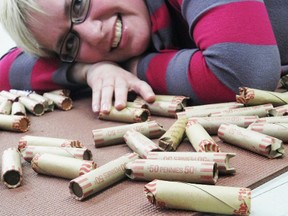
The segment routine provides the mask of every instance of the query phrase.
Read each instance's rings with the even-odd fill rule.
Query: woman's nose
[[[88,20],[87,20],[82,23],[78,24],[74,24],[73,30],[77,32],[80,36],[81,43],[84,42],[85,42],[91,45],[97,45],[104,37],[105,36],[103,32],[102,31],[102,22],[98,20],[92,20],[94,21]]]

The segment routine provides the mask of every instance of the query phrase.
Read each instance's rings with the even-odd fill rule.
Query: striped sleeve
[[[182,0],[171,0],[171,2],[181,4],[181,11],[183,18],[188,23],[190,36],[196,45],[196,49],[168,50],[162,50],[157,53],[152,53],[145,56],[141,59],[138,65],[138,76],[148,82],[157,93],[168,94],[179,94],[189,96],[196,103],[211,103],[235,100],[235,93],[237,93],[239,87],[244,86],[269,90],[275,90],[279,80],[281,71],[281,66],[279,52],[268,15],[263,1],[253,0]]]
[[[67,73],[71,65],[69,64],[61,63],[58,59],[54,58],[40,58],[36,57],[24,52],[18,48],[14,48],[1,58],[0,63],[0,90],[18,89],[21,90],[48,91],[57,89],[62,88],[73,88],[79,85],[72,83],[67,80]]]

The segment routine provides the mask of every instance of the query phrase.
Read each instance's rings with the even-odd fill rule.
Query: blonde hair
[[[43,48],[36,40],[29,29],[27,27],[28,22],[35,19],[29,14],[32,12],[45,13],[40,7],[37,3],[37,0],[0,0],[0,21],[5,29],[11,37],[14,42],[22,49],[27,52],[38,56],[45,57],[51,56],[51,52]]]

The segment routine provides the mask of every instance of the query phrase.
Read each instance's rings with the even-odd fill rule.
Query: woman
[[[0,63],[1,69],[0,88],[5,89],[13,88],[22,89],[47,90],[79,84],[87,84],[91,87],[93,94],[92,107],[94,112],[104,111],[109,113],[114,93],[115,99],[115,105],[119,110],[126,106],[127,92],[132,90],[139,94],[149,102],[155,99],[154,93],[165,94],[185,95],[190,97],[195,104],[221,102],[234,100],[239,87],[244,86],[269,90],[275,90],[280,77],[281,69],[281,63],[288,63],[284,57],[287,49],[278,49],[277,43],[285,38],[280,38],[276,40],[265,5],[262,1],[256,0],[156,0],[121,0],[117,1],[109,0],[32,0],[26,1],[1,0],[1,21],[17,44],[28,53],[23,52],[19,49],[15,49],[2,58]],[[276,8],[285,1],[269,1],[270,6]],[[29,55],[29,52],[43,57],[54,56],[54,58],[39,58]],[[18,71],[17,68],[25,66],[25,71]],[[277,11],[271,9],[272,16],[277,15]],[[16,78],[22,77],[20,84]],[[283,52],[280,57],[279,50]]]

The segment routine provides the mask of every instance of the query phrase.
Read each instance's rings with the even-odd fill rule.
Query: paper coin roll
[[[273,158],[280,157],[284,154],[283,142],[282,141],[278,139],[261,133],[244,128],[242,128],[232,124],[222,124],[219,129],[218,132],[218,137],[226,142],[231,144],[251,151],[267,157],[269,158]]]
[[[26,135],[22,137],[21,137],[19,141],[18,148],[21,149],[26,147],[27,146],[38,146],[57,147],[66,147],[81,148],[85,146],[79,141],[77,140],[72,140],[60,138],[47,137],[37,136]]]
[[[118,158],[103,165],[90,172],[80,176],[70,181],[69,186],[70,192],[76,200],[82,200],[87,197],[106,188],[111,185],[125,178],[125,165],[129,162],[133,161],[139,158],[138,154],[134,153],[130,153]]]
[[[267,135],[272,136],[281,140],[285,143],[287,143],[288,141],[288,123],[253,123],[247,128],[253,131],[256,131]]]
[[[167,151],[175,151],[178,147],[180,143],[183,139],[185,134],[185,128],[188,120],[186,119],[188,118],[183,118],[181,119],[177,119],[167,131],[160,137],[159,142],[159,146],[163,149]]]
[[[166,208],[188,210],[194,211],[201,212],[231,215],[250,215],[251,191],[249,188],[218,186],[186,183],[165,181],[155,180],[145,185],[144,189],[146,196],[151,203],[159,207]]]
[[[228,123],[234,124],[239,126],[242,127],[246,128],[252,123],[258,120],[260,118],[257,116],[220,116],[218,117],[195,117],[189,118],[189,121],[196,121],[203,126],[204,129],[211,135],[216,135],[221,124]]]
[[[22,179],[22,173],[21,160],[21,156],[17,148],[9,148],[4,151],[2,157],[2,174],[1,176],[4,183],[8,188],[15,188],[21,185]]]
[[[22,103],[18,102],[13,102],[11,111],[11,115],[19,115],[26,116],[26,109],[24,105]]]
[[[220,152],[220,148],[218,145],[212,138],[208,133],[203,127],[201,124],[197,123],[197,121],[193,121],[189,120],[186,126],[186,135],[194,148],[197,152]]]
[[[125,141],[130,148],[131,149],[135,152],[139,154],[140,157],[145,159],[146,158],[148,153],[152,151],[163,151],[162,149],[151,140],[139,132],[133,129],[127,131],[124,136]]]
[[[12,106],[12,101],[8,100],[6,100],[0,103],[0,114],[10,115],[11,114]]]
[[[120,111],[116,110],[116,108],[112,107],[109,114],[106,114],[102,112],[99,113],[99,119],[104,120],[117,121],[121,122],[130,123],[144,122],[149,120],[150,118],[150,113],[148,109],[137,108],[127,107],[123,109]]]
[[[185,97],[169,96],[164,96],[157,95],[156,98],[155,102],[151,103],[146,103],[147,106],[152,115],[164,116],[169,117],[175,118],[177,112],[183,111],[184,107],[184,106],[182,102],[183,100],[186,104]],[[135,103],[145,103],[145,101],[143,98],[139,97],[138,96],[134,102]]]
[[[149,152],[147,156],[147,159],[154,160],[172,160],[201,161],[205,162],[206,161],[212,161],[217,163],[217,165],[219,173],[224,173],[231,174],[236,172],[234,168],[230,166],[230,158],[231,158],[237,155],[233,153],[208,152]]]
[[[84,160],[92,160],[92,154],[90,150],[86,148],[78,148],[56,147],[36,146],[26,146],[25,148],[21,149],[21,153],[24,159],[28,162],[30,162],[36,154],[41,154],[48,153],[57,155],[62,156],[79,159]]]
[[[254,115],[260,117],[264,117],[268,116],[270,110],[273,109],[273,105],[271,104],[265,104],[263,105],[254,106],[248,107],[244,107],[227,110],[220,112],[211,113],[210,117],[211,116],[246,116],[250,116]]]
[[[124,135],[128,130],[133,129],[148,137],[149,138],[153,139],[154,138],[158,138],[165,133],[165,131],[161,125],[155,121],[146,121],[148,122],[143,122],[130,124],[121,126],[110,127],[106,128],[92,130],[92,132],[96,148],[115,144],[124,143]]]
[[[10,115],[0,114],[0,129],[5,130],[19,132],[24,132],[28,131],[30,125],[30,121],[26,116],[22,116]]]
[[[223,110],[228,110],[236,108],[243,107],[244,105],[239,103],[233,102],[229,102],[227,103],[223,103],[209,104],[203,105],[191,106],[185,107],[185,111],[176,113],[178,119],[181,118],[200,117],[207,117],[211,115],[211,113],[220,112],[225,111]]]
[[[215,184],[218,179],[218,174],[217,163],[208,161],[207,162],[197,161],[191,161],[169,160],[166,161],[162,160],[156,160],[140,159],[129,163],[126,166],[126,174],[130,179],[137,180],[150,181],[156,179],[175,181],[189,182],[194,183],[198,183]]]
[[[278,116],[274,117],[268,117],[260,118],[254,123],[288,123],[288,116]]]
[[[73,103],[70,97],[68,97],[57,94],[46,92],[48,93],[44,93],[43,96],[48,99],[53,101],[56,106],[60,109],[66,111],[71,110],[73,106]]]
[[[31,162],[32,168],[35,172],[43,174],[48,175],[65,178],[68,179],[72,179],[96,169],[96,165],[94,161],[82,160],[55,155],[51,154],[47,154],[45,153],[41,155],[40,154],[36,154],[33,158]]]
[[[236,96],[236,101],[247,105],[258,105],[263,104],[270,103],[276,106],[284,105],[288,103],[288,94],[277,92],[268,91],[256,89],[245,87],[240,87],[239,90],[239,95]]]

